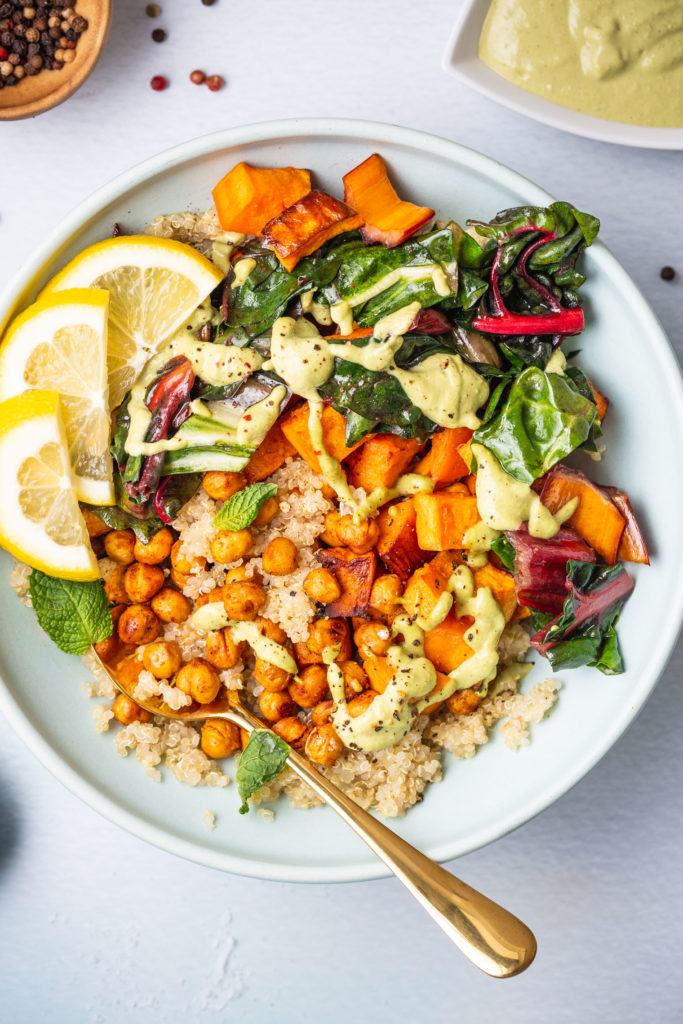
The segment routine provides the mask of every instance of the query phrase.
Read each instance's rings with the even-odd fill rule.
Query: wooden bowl
[[[72,63],[64,65],[61,70],[43,70],[35,76],[27,76],[15,85],[0,89],[0,121],[19,119],[37,115],[59,104],[69,97],[81,86],[93,69],[102,51],[108,35],[112,13],[112,0],[77,0],[75,5],[77,14],[88,19],[88,28],[79,39],[75,51],[76,57]]]

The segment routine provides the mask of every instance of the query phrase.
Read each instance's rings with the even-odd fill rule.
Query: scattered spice
[[[676,272],[674,268],[670,266],[663,266],[660,271],[660,276],[663,280],[667,281],[671,281],[676,277]]]
[[[151,34],[153,41],[160,43],[166,40],[167,34],[165,30],[160,28],[156,28]]]
[[[88,27],[88,19],[76,14],[74,8],[76,0],[71,0],[70,4],[62,3],[50,6],[43,0],[36,0],[35,7],[16,0],[0,0],[0,88],[13,85],[27,76],[33,76],[45,70],[58,70],[75,60],[78,40]]]
[[[161,6],[155,3],[150,3],[146,5],[145,11],[146,15],[151,18],[157,18],[161,13]]]
[[[205,6],[212,6],[215,2],[215,0],[201,0],[202,4]]]
[[[225,84],[224,79],[219,75],[211,75],[206,79],[206,83],[209,89],[214,92],[220,90]]]
[[[204,83],[206,79],[205,73],[198,69],[191,71],[189,78],[195,84],[200,85]]]
[[[151,88],[155,91],[162,91],[167,88],[168,82],[165,77],[160,75],[156,75],[150,80],[150,84]]]

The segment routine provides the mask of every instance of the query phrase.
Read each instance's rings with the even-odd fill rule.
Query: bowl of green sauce
[[[565,131],[611,143],[657,149],[683,150],[683,5],[664,0],[489,0],[465,0],[444,55],[443,68],[491,99],[525,115]]]

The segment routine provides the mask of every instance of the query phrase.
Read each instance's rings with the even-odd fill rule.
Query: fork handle
[[[515,916],[444,869],[401,838],[376,818],[360,807],[297,752],[291,749],[287,763],[353,830],[392,872],[468,959],[481,970],[494,977],[511,977],[524,971],[533,961],[537,949],[535,937],[528,927]],[[263,723],[243,708],[240,712],[229,712],[224,716],[249,729],[263,728]]]

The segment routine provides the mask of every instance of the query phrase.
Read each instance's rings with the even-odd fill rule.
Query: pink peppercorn
[[[195,84],[201,85],[205,82],[206,76],[201,70],[197,69],[192,71],[189,77],[191,81]]]
[[[150,82],[151,88],[155,91],[162,91],[166,88],[168,84],[167,79],[163,76],[157,75],[152,78]]]
[[[6,60],[9,55],[7,50],[4,47],[0,46],[0,60]]]
[[[206,83],[208,87],[211,91],[217,91],[221,89],[225,84],[224,80],[221,76],[217,75],[211,75],[206,79]]]

